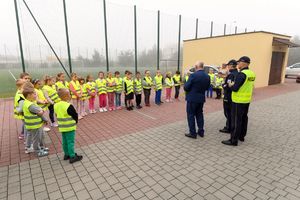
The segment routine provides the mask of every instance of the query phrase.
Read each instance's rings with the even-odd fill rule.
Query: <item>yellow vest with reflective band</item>
[[[185,77],[185,82],[187,82],[189,78],[189,76],[187,74]]]
[[[69,86],[72,85],[77,94],[80,95],[81,93],[81,87],[79,81],[73,82],[75,81],[71,81],[69,84]],[[71,90],[70,91],[72,98],[72,99],[76,99],[77,97]]]
[[[70,105],[70,103],[64,101],[60,101],[60,102],[54,105],[54,111],[56,114],[57,119],[58,123],[58,128],[61,133],[68,132],[76,130],[76,122],[67,112],[68,109]]]
[[[125,79],[126,86],[127,88],[126,87],[127,90],[126,95],[127,95],[134,92],[134,87],[133,80],[131,80]]]
[[[48,85],[44,85],[43,88],[43,90],[47,92],[50,99],[55,103],[59,102],[60,100],[60,98],[59,98],[56,90],[52,87]]]
[[[145,80],[148,85],[142,87],[145,89],[151,89],[152,84],[153,86],[152,78],[150,77],[146,77],[148,76],[144,77]]]
[[[116,87],[115,90],[117,93],[121,93],[123,90],[123,80],[120,76],[119,78],[115,78]]]
[[[140,78],[139,80],[135,78],[134,83],[134,88],[136,93],[141,93],[142,91],[142,81]]]
[[[82,85],[80,85],[81,89],[82,94],[81,92],[82,95],[80,99],[82,100],[86,100],[88,96],[87,86],[88,88],[87,83],[86,83]]]
[[[98,89],[98,94],[107,94],[107,90],[106,81],[105,79],[97,79],[96,82],[96,86]]]
[[[115,79],[113,78],[109,79],[111,78],[108,78],[106,79],[107,83],[107,92],[114,92],[115,90],[115,86],[109,86],[109,84],[111,84],[115,82]]]
[[[166,83],[165,87],[168,88],[172,88],[173,87],[172,84],[172,78],[167,78],[169,77],[165,78],[165,83]]]
[[[214,84],[215,76],[215,74],[212,74],[208,73],[208,74],[210,77],[210,83],[213,84]]]
[[[36,114],[34,114],[29,111],[29,107],[34,104],[35,106],[36,104],[26,99],[25,100],[23,106],[24,120],[25,128],[28,130],[34,129],[38,129],[42,127],[43,123],[43,121],[41,117]]]
[[[46,100],[46,99],[42,90],[40,89],[35,89],[35,91],[39,100],[43,101]],[[47,110],[49,105],[47,104],[41,104],[37,103],[37,105],[41,107],[43,110]]]
[[[175,74],[173,77],[174,81],[174,86],[179,86],[180,84],[180,75]]]
[[[254,83],[256,76],[254,72],[248,69],[244,70],[243,70],[239,73],[243,73],[246,75],[246,79],[243,85],[241,86],[237,92],[232,91],[232,101],[235,103],[250,103],[252,99],[252,95],[254,86]]]
[[[162,88],[162,83],[163,77],[161,76],[156,76],[154,77],[155,83],[155,88],[156,92],[157,90],[161,90]]]
[[[223,78],[217,77],[216,78],[216,83],[215,87],[219,89],[221,89],[222,88]]]
[[[69,89],[69,83],[66,81],[63,83],[60,81],[56,82],[55,84],[58,90],[59,89]]]
[[[95,93],[96,89],[96,83],[94,82],[90,82],[86,83],[86,90],[87,88],[90,92],[91,93]],[[88,98],[90,98],[91,97],[88,93]]]
[[[21,94],[19,90],[18,90],[15,95],[14,100],[14,118],[17,119],[22,119],[20,120],[24,119],[23,114],[24,113],[18,113],[16,109],[19,105],[19,102],[18,102],[21,98],[25,100],[25,96],[24,98],[23,94]]]

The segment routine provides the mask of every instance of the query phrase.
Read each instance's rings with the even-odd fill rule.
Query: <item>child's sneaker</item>
[[[38,158],[39,157],[47,156],[49,153],[47,151],[39,150],[37,154]]]
[[[31,147],[29,148],[25,148],[25,153],[27,154],[35,152],[33,151],[35,150]]]
[[[49,150],[49,148],[45,147],[40,147],[41,150],[46,151],[48,152]]]
[[[86,117],[88,114],[85,110],[84,113]]]
[[[94,111],[93,110],[89,110],[89,113],[92,114],[93,114]]]
[[[103,111],[105,112],[109,111],[105,108],[103,108]]]
[[[50,126],[54,127],[58,127],[58,124],[55,122],[50,124],[52,125]]]
[[[71,158],[70,157],[69,163],[71,164],[78,161],[82,160],[83,156],[75,154],[75,157]]]
[[[21,134],[17,137],[21,140],[24,139],[24,135]]]
[[[43,130],[45,132],[49,132],[51,129],[47,127],[44,127]]]
[[[84,118],[80,115],[78,115],[78,118],[79,120],[82,119]]]
[[[96,110],[93,110],[93,114],[97,113],[96,112]]]
[[[109,111],[113,111],[113,109],[111,108],[109,108]]]
[[[99,108],[99,112],[104,112],[104,109],[103,108]]]

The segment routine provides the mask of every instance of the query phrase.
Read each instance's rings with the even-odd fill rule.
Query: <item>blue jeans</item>
[[[211,84],[210,86],[206,92],[206,97],[208,97],[212,98],[213,92],[213,88]]]
[[[115,93],[115,103],[116,107],[120,107],[121,105],[121,93]]]
[[[187,102],[187,108],[186,106],[188,124],[189,128],[189,132],[191,135],[195,135],[198,133],[199,135],[203,135],[204,133],[204,125],[203,108],[204,103],[199,103]],[[198,127],[198,132],[196,132],[195,119]]]
[[[162,90],[157,90],[155,96],[155,102],[156,104],[160,104],[161,102],[161,94]]]

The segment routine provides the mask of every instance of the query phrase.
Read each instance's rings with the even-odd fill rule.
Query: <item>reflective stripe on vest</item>
[[[62,133],[76,130],[76,122],[67,112],[68,109],[70,105],[70,103],[64,101],[60,101],[60,102],[54,105],[54,112],[56,113],[58,124],[59,131]]]
[[[144,79],[148,85],[142,87],[145,89],[151,89],[151,87],[153,83],[152,82],[152,78],[150,77],[146,77],[148,76],[144,77]]]
[[[87,85],[87,83],[86,83],[82,85],[80,85],[82,93],[81,92],[82,95],[80,99],[82,100],[86,100],[88,96]]]
[[[32,105],[34,105],[34,103],[29,101],[26,98],[23,105],[24,119],[25,128],[28,130],[35,129],[38,129],[42,127],[43,123],[43,121],[41,117],[37,115],[32,113],[29,111],[29,107]]]
[[[19,90],[18,90],[15,95],[14,100],[14,118],[17,119],[22,119],[24,118],[23,113],[16,112],[18,111],[16,109],[19,105],[19,100],[21,99],[25,99],[23,95],[24,94],[21,94]]]
[[[135,79],[134,82],[134,88],[136,93],[140,93],[142,90],[142,80],[141,79],[137,80],[139,79]]]
[[[98,89],[98,94],[105,94],[107,93],[106,80],[104,79],[97,79],[96,82],[96,86]]]
[[[176,73],[173,77],[174,83],[175,86],[179,86],[180,84],[180,75],[176,75]]]
[[[47,91],[49,98],[55,103],[59,102],[60,100],[60,98],[59,98],[57,93],[55,89],[54,90],[51,86],[45,85],[44,84],[43,90]]]
[[[166,78],[165,80],[166,86],[164,87],[168,88],[172,88],[172,78]]]
[[[107,83],[107,92],[114,92],[115,90],[115,85],[113,86],[109,86],[109,84],[111,84],[115,83],[115,79],[113,78],[108,78],[106,79]]]
[[[79,81],[73,82],[75,81],[72,81],[68,84],[71,85],[72,85],[77,94],[80,95],[81,91],[81,87],[79,83]],[[75,99],[78,97],[70,90],[72,98]]]
[[[121,78],[115,78],[116,88],[116,92],[121,93],[123,90],[123,79]]]
[[[162,83],[163,77],[161,76],[156,76],[154,77],[155,83],[155,90],[161,90],[162,88]]]
[[[127,90],[126,95],[127,95],[134,92],[134,89],[133,80],[131,80],[125,79],[126,87]]]
[[[246,75],[246,79],[244,83],[239,89],[237,92],[232,91],[232,101],[235,103],[250,103],[252,99],[252,95],[254,86],[254,82],[256,77],[254,72],[250,70],[246,69],[247,70],[243,70],[239,73],[243,73]]]

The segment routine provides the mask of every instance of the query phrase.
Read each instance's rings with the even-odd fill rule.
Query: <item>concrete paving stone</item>
[[[73,184],[72,183],[72,187],[75,192],[77,192],[81,190],[85,189],[85,187],[83,183],[81,182],[77,182]]]
[[[64,199],[68,199],[69,198],[75,196],[75,192],[72,190],[67,191],[62,193]]]
[[[49,194],[49,199],[52,200],[52,199],[55,200],[62,198],[62,196],[61,192],[57,191],[50,193]]]
[[[40,200],[44,200],[49,199],[49,197],[47,191],[42,191],[44,192],[36,193],[35,194],[35,198]]]
[[[104,191],[103,193],[105,197],[105,199],[109,198],[113,196],[116,196],[117,195],[116,192],[111,189]]]
[[[81,190],[77,192],[76,193],[77,198],[81,200],[85,200],[91,198],[89,192],[88,191],[84,189],[85,190]]]

